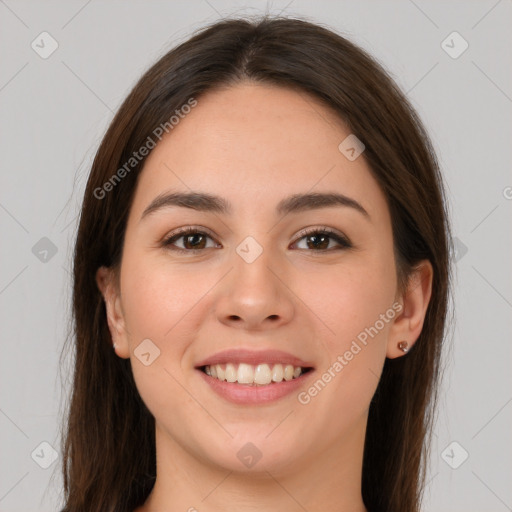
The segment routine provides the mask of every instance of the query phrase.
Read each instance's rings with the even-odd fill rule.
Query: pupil
[[[317,248],[318,248],[319,244],[318,242],[321,238],[322,239],[324,243],[325,241],[328,237],[325,235],[310,235],[310,237],[308,237],[312,240],[317,240],[313,242],[314,247]],[[320,244],[322,243],[321,241]]]
[[[197,234],[187,235],[187,243],[190,243],[190,240],[195,238],[197,237],[201,238],[203,236],[198,234]],[[191,242],[191,245],[195,247],[195,246],[199,244],[196,239],[196,242]]]

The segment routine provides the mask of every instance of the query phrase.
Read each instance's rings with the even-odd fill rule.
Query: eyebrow
[[[159,210],[171,207],[179,207],[192,209],[197,211],[217,213],[227,215],[231,215],[233,211],[233,207],[229,201],[222,197],[200,192],[171,192],[161,194],[154,199],[146,208],[142,214],[140,220]],[[370,220],[370,215],[360,203],[349,197],[339,193],[330,192],[328,193],[307,193],[295,194],[281,200],[276,207],[277,214],[281,215],[285,215],[289,213],[298,213],[304,211],[338,206],[351,208],[357,211]]]

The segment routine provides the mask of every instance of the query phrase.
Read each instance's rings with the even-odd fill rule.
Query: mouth
[[[312,367],[305,367],[279,363],[275,364],[271,363],[263,363],[256,365],[241,363],[230,362],[225,364],[219,364],[205,365],[197,368],[211,378],[223,382],[234,383],[249,386],[266,386],[278,384],[285,381],[291,381],[299,378],[313,369]]]
[[[227,401],[240,405],[263,405],[267,403],[274,402],[286,396],[290,396],[306,385],[307,381],[314,372],[314,366],[310,363],[285,352],[273,350],[259,351],[240,349],[231,349],[211,356],[199,362],[195,367],[205,384],[216,394]]]

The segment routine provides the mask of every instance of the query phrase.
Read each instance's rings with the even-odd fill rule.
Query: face
[[[240,471],[252,471],[251,457],[261,458],[254,470],[264,467],[275,474],[310,464],[320,454],[332,449],[346,454],[364,432],[367,414],[386,357],[397,357],[396,343],[408,335],[410,345],[421,329],[421,320],[411,327],[411,316],[418,308],[409,308],[409,322],[404,321],[404,297],[398,293],[390,215],[385,198],[362,155],[351,161],[337,148],[350,133],[337,116],[309,95],[282,88],[247,83],[205,94],[186,117],[151,151],[139,179],[129,216],[119,277],[119,287],[108,298],[109,323],[119,357],[129,357],[139,393],[156,420],[158,444],[167,446],[170,452],[185,452],[209,465]],[[193,192],[221,198],[218,205],[204,199],[191,208],[163,196]],[[338,198],[314,202],[306,197],[289,202],[291,195],[338,194]]]

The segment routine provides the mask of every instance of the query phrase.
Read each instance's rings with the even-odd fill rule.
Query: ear
[[[126,327],[122,305],[120,292],[114,270],[107,267],[100,267],[96,273],[96,279],[97,285],[103,296],[106,308],[108,326],[112,337],[112,343],[116,343],[115,351],[117,355],[123,358],[129,358],[130,354]]]
[[[407,288],[402,294],[397,297],[397,300],[402,306],[401,312],[395,319],[389,331],[388,343],[386,353],[386,357],[391,359],[402,356],[406,354],[396,346],[402,341],[407,341],[410,350],[420,335],[423,325],[427,309],[431,296],[432,289],[433,269],[429,260],[423,260],[415,267],[408,280]]]

